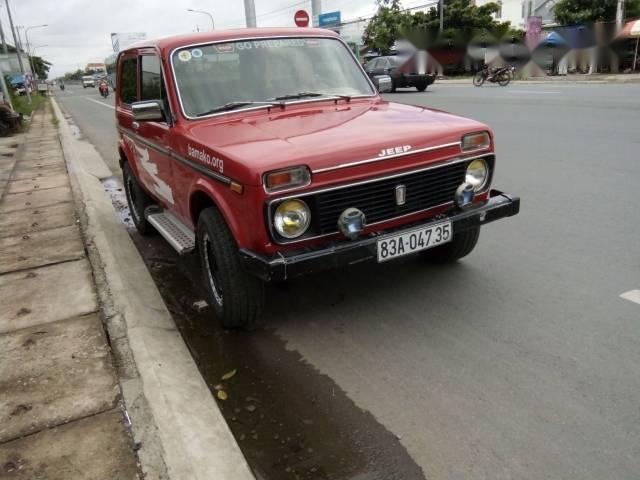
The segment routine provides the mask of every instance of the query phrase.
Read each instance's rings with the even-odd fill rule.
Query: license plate
[[[405,255],[419,251],[428,249],[452,241],[452,227],[451,222],[438,223],[438,224],[392,235],[386,236],[377,240],[377,258],[378,262],[384,262]]]

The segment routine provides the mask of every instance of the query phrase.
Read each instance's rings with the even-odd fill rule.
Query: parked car
[[[392,82],[391,92],[395,92],[397,88],[414,87],[419,91],[424,91],[430,85],[434,83],[435,79],[435,74],[422,74],[416,73],[415,63],[411,56],[381,56],[368,61],[365,66],[365,70],[370,78],[382,75],[390,75]]]
[[[281,281],[331,268],[368,261],[383,262],[419,252],[434,262],[452,262],[470,253],[476,245],[482,225],[519,213],[519,198],[490,188],[495,164],[493,134],[487,125],[437,110],[384,101],[343,40],[328,30],[265,28],[202,33],[144,42],[119,53],[117,64],[116,116],[120,162],[132,219],[141,235],[159,232],[179,254],[198,253],[212,309],[226,328],[254,326],[265,302],[265,281]]]
[[[95,80],[93,76],[91,75],[87,75],[82,77],[82,84],[83,88],[91,87],[95,87]]]

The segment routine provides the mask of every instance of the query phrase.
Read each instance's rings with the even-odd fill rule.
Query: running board
[[[185,225],[178,219],[170,213],[154,208],[149,207],[145,213],[146,219],[167,241],[178,253],[182,255],[187,253],[191,253],[195,248],[195,234]]]

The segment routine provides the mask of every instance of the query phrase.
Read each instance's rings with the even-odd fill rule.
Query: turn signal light
[[[264,181],[266,192],[272,192],[297,187],[305,186],[310,183],[311,177],[309,169],[305,166],[301,166],[284,170],[279,170],[265,174]]]
[[[486,132],[481,132],[465,135],[461,138],[461,150],[466,152],[467,151],[482,149],[489,147],[491,142],[489,134],[485,131]]]

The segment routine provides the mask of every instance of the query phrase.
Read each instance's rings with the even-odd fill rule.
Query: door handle
[[[133,129],[136,130],[140,127],[139,123],[135,121],[133,123],[132,121],[132,125],[131,123]]]

